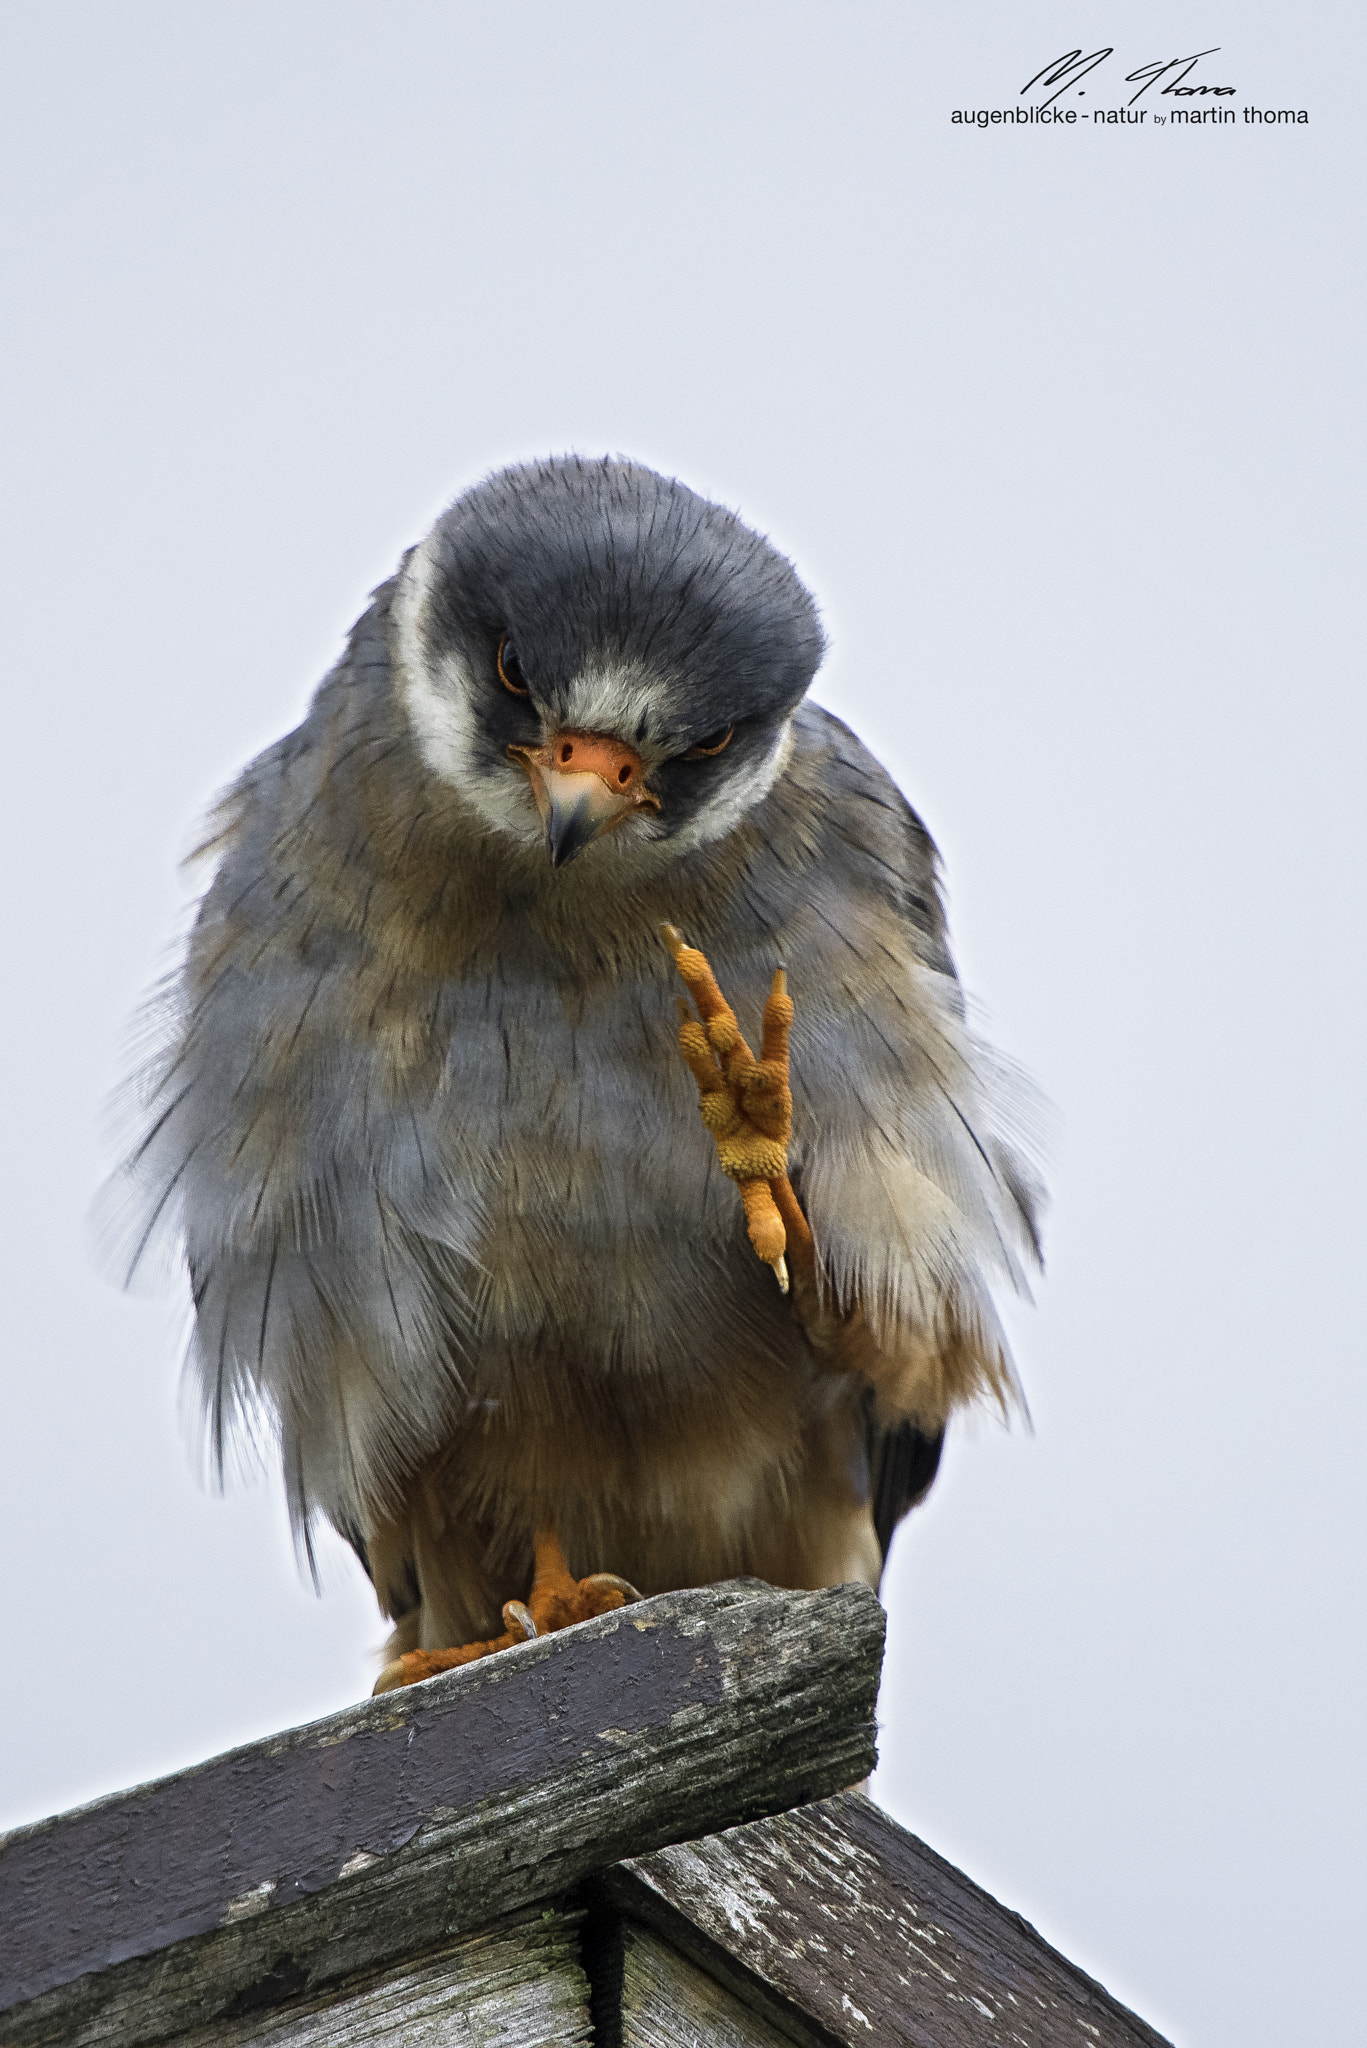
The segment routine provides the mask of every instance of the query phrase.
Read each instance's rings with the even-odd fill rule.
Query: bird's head
[[[399,690],[427,768],[459,792],[487,826],[524,844],[541,842],[557,868],[608,836],[617,852],[668,841],[680,852],[726,834],[767,794],[787,758],[790,716],[812,680],[824,647],[815,605],[787,560],[730,512],[638,464],[567,458],[503,470],[458,499],[406,562],[395,605]]]

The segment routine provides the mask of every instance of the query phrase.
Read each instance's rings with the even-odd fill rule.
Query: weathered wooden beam
[[[691,2048],[793,2048],[793,2035],[780,2031],[650,1930],[630,1920],[616,1917],[613,1929],[593,1943],[592,2008],[594,2048],[678,2048],[683,2041]]]
[[[610,1906],[656,1933],[790,2040],[804,2044],[887,2044],[887,2048],[1170,2048],[1167,2042],[1045,1942],[1037,1932],[858,1794],[849,1794],[623,1864],[605,1875],[598,1888]]]
[[[284,2005],[218,2021],[178,2037],[175,2048],[556,2048],[596,2048],[590,2010],[590,1989],[579,1955],[579,1913],[531,1907],[421,1957]]]
[[[0,1839],[0,2042],[148,2043],[244,2010],[311,1995],[333,1980],[420,1952],[532,1901],[552,1897],[615,1860],[823,1796],[866,1775],[875,1758],[874,1711],[883,1636],[883,1613],[866,1587],[794,1594],[740,1581],[644,1602]]]

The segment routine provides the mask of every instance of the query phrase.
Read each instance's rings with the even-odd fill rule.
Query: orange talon
[[[756,1060],[704,954],[686,944],[675,926],[663,925],[660,933],[697,1008],[696,1018],[681,1001],[680,1049],[699,1087],[702,1120],[714,1139],[721,1169],[739,1185],[751,1244],[762,1261],[772,1267],[782,1292],[789,1291],[788,1252],[806,1276],[815,1273],[813,1236],[787,1177],[787,1150],[791,1133],[792,1097],[789,1082],[789,1041],[795,1012],[783,968],[776,969],[764,1011],[761,1059]]]
[[[516,1599],[506,1602],[502,1610],[506,1633],[487,1641],[429,1651],[413,1650],[385,1665],[372,1690],[377,1695],[478,1660],[490,1654],[639,1600],[642,1596],[628,1581],[614,1574],[598,1573],[577,1581],[571,1575],[553,1525],[547,1522],[536,1534],[532,1588],[525,1603]]]
[[[784,1224],[767,1180],[755,1179],[739,1183],[750,1242],[760,1259],[773,1268],[781,1291],[788,1293],[788,1276],[786,1260],[787,1239]]]

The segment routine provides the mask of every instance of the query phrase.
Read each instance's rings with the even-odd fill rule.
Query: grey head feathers
[[[401,692],[427,766],[462,792],[487,827],[527,844],[540,840],[540,827],[524,775],[508,758],[509,745],[533,744],[557,732],[608,733],[638,751],[661,806],[611,836],[619,862],[634,844],[674,841],[677,849],[724,836],[773,784],[786,756],[788,717],[811,683],[825,646],[814,603],[787,560],[732,513],[639,464],[568,458],[500,472],[457,500],[405,565],[395,604]],[[497,653],[505,639],[515,647],[525,696],[500,687]],[[729,731],[731,739],[714,754],[694,750]]]

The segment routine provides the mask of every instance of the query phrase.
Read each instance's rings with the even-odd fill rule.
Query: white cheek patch
[[[681,853],[723,838],[741,824],[752,810],[764,800],[788,765],[795,743],[790,719],[784,722],[767,753],[750,764],[744,771],[726,780],[721,788],[698,811],[687,825],[669,843]]]
[[[430,668],[423,626],[436,568],[427,541],[411,557],[394,604],[399,692],[422,758],[431,772],[458,793],[487,826],[530,846],[541,842],[542,828],[527,777],[512,761],[501,761],[491,769],[481,757],[481,737],[472,710],[474,679],[456,654],[445,656],[435,677]]]
[[[423,628],[437,569],[429,538],[410,557],[394,605],[399,692],[426,767],[472,808],[487,827],[530,847],[542,843],[543,828],[526,774],[510,761],[490,762],[472,709],[476,680],[457,654],[445,654],[434,674]],[[640,749],[649,767],[664,757],[670,738],[660,722],[649,679],[640,669],[605,662],[582,671],[568,688],[561,725],[570,730],[615,736]],[[665,843],[680,854],[728,836],[767,795],[788,764],[794,743],[790,721],[785,721],[767,752],[724,783],[679,833],[670,836],[666,820],[641,818],[611,837],[616,853],[628,852],[628,838]]]

